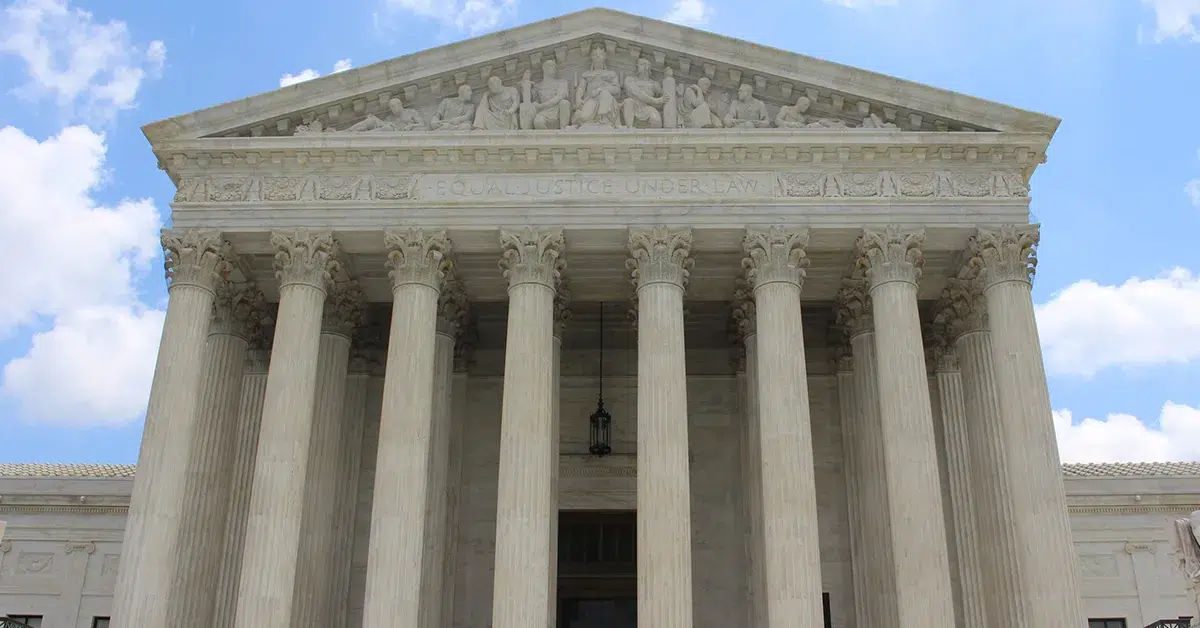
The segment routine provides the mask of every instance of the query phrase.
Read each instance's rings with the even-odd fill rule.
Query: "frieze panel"
[[[1025,198],[1030,192],[1020,174],[1010,171],[970,172],[919,170],[837,171],[816,170],[780,173],[766,172],[674,173],[480,174],[251,176],[186,177],[180,180],[174,203],[218,203],[225,204],[303,201],[328,203],[374,201],[498,201],[659,199],[664,200],[741,200],[787,198],[958,198],[962,199]]]

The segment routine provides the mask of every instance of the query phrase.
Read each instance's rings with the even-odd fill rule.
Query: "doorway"
[[[561,511],[559,515],[557,628],[636,628],[637,622],[636,511]]]

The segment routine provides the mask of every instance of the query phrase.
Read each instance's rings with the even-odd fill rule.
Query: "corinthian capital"
[[[1006,225],[996,229],[988,229],[980,228],[969,244],[969,250],[972,257],[968,262],[968,267],[977,269],[985,288],[997,283],[1011,281],[1030,283],[1036,268],[1036,248],[1040,239],[1040,225]]]
[[[427,233],[419,228],[385,230],[385,246],[388,252],[385,265],[389,270],[389,276],[392,280],[393,289],[404,285],[415,284],[425,285],[439,291],[452,266],[449,256],[452,246],[443,229]]]
[[[735,282],[734,297],[731,314],[731,329],[737,342],[744,343],[745,339],[756,334],[756,305],[752,286],[748,280],[739,278]]]
[[[689,277],[689,271],[695,261],[691,258],[692,233],[690,229],[670,230],[663,226],[647,230],[631,230],[630,235],[629,249],[631,257],[626,263],[627,269],[631,271],[634,284],[637,289],[653,283],[671,283],[685,288]]]
[[[561,279],[561,274],[565,267],[563,256],[565,245],[562,229],[536,229],[531,226],[515,230],[501,230],[500,237],[502,251],[499,266],[504,276],[509,282],[510,288],[526,283],[534,283],[556,288]]]
[[[567,323],[572,319],[573,315],[571,308],[571,295],[568,284],[567,279],[561,279],[554,301],[553,321],[554,325],[554,336],[561,340],[565,332]]]
[[[845,330],[847,337],[852,338],[863,333],[868,333],[874,331],[873,308],[866,280],[862,279],[846,279],[838,293],[835,302],[836,324]]]
[[[981,331],[987,328],[987,309],[980,283],[976,280],[951,278],[942,293],[939,303],[939,310],[935,316],[935,323],[942,325],[948,340],[952,342],[964,334]]]
[[[271,236],[271,244],[276,250],[274,261],[275,274],[281,281],[281,287],[291,284],[303,284],[315,287],[324,291],[337,267],[335,259],[337,247],[330,232],[319,232],[313,233],[306,229],[298,229],[290,232],[274,232]]]
[[[353,280],[333,284],[328,292],[323,311],[322,324],[322,332],[339,335],[351,338],[358,327],[364,323],[366,312],[366,298],[358,282]]]
[[[439,296],[437,326],[438,332],[457,339],[466,325],[469,313],[468,306],[468,299],[463,282],[452,276],[444,282]]]
[[[232,250],[228,242],[224,241],[219,232],[208,230],[174,230],[164,229],[161,233],[160,239],[164,252],[166,276],[170,286],[183,285],[193,285],[214,292],[219,284],[225,281],[231,269]]]
[[[864,272],[871,289],[882,284],[892,282],[903,282],[915,284],[920,277],[923,260],[922,246],[925,238],[924,230],[904,231],[896,226],[888,226],[882,231],[865,229],[857,243],[858,259],[857,264]]]
[[[807,228],[789,231],[775,225],[766,230],[748,230],[743,240],[743,249],[747,256],[741,262],[751,286],[756,289],[760,286],[770,283],[783,282],[802,286],[809,261],[806,256],[805,248],[809,241],[809,232]]]
[[[223,334],[237,336],[252,344],[261,344],[269,318],[268,305],[262,291],[257,285],[252,283],[241,286],[234,286],[227,283],[217,289],[213,307],[213,313],[210,334]]]

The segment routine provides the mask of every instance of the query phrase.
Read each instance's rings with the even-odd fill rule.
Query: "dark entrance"
[[[636,512],[630,511],[560,511],[559,519],[557,627],[562,628],[635,628],[637,624],[636,579]]]

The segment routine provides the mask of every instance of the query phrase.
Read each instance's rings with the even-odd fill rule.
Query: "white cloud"
[[[671,10],[664,18],[667,21],[685,25],[698,26],[708,24],[716,11],[704,0],[676,0]]]
[[[435,20],[452,29],[466,32],[472,35],[494,29],[514,14],[517,6],[517,0],[384,0],[386,6],[391,9],[405,11],[421,17]]]
[[[1194,206],[1200,207],[1200,179],[1194,179],[1185,184],[1185,192]]]
[[[1104,420],[1086,418],[1076,423],[1070,411],[1054,411],[1054,421],[1062,463],[1200,461],[1200,408],[1168,402],[1161,409],[1158,428],[1151,427],[1136,417],[1126,414],[1111,414]]]
[[[823,0],[823,2],[842,6],[853,9],[860,9],[869,8],[875,6],[880,6],[895,5],[898,0]]]
[[[117,20],[99,24],[90,12],[68,6],[66,0],[17,0],[0,15],[0,52],[19,56],[24,62],[30,80],[16,92],[30,99],[52,97],[67,113],[103,121],[110,119],[117,111],[135,106],[137,94],[145,78],[160,76],[166,57],[166,47],[162,41],[153,41],[143,47],[133,43],[125,22]]]
[[[121,425],[144,414],[155,366],[156,356],[165,312],[134,307],[102,306],[79,309],[59,317],[50,331],[34,334],[28,355],[9,362],[3,369],[3,382],[0,393],[20,399],[24,416],[50,423],[77,425]]]
[[[1188,38],[1194,41],[1200,41],[1200,35],[1197,31],[1197,24],[1200,20],[1200,0],[1142,0],[1146,4],[1152,5],[1155,15],[1155,40],[1160,42],[1168,39],[1183,38]]]
[[[0,336],[32,323],[49,324],[49,330],[35,335],[29,353],[5,366],[0,393],[16,398],[26,419],[55,422],[114,423],[134,420],[143,412],[163,314],[140,306],[134,283],[159,255],[158,232],[161,217],[150,199],[124,200],[110,207],[97,203],[91,194],[102,182],[105,151],[104,136],[84,127],[67,127],[56,136],[38,142],[14,127],[0,128],[0,233],[17,234],[0,247],[0,267],[11,270],[0,275]]]
[[[281,88],[317,78],[322,75],[319,71],[309,68],[302,71],[296,74],[285,73],[279,80],[279,85]],[[351,60],[347,58],[336,61],[333,66],[332,73],[336,73],[345,71],[353,67]]]
[[[1200,358],[1200,277],[1183,268],[1175,268],[1164,276],[1151,279],[1133,278],[1120,285],[1103,285],[1090,280],[1079,281],[1059,292],[1047,303],[1037,307],[1038,325],[1049,374],[1090,377],[1100,370],[1111,367],[1131,367],[1185,363]]]

